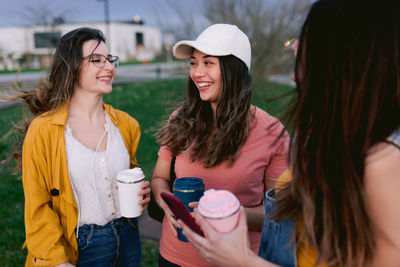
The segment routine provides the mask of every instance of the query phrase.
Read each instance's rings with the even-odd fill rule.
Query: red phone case
[[[204,234],[199,225],[197,224],[192,216],[186,208],[181,200],[172,194],[167,192],[163,192],[162,191],[161,196],[168,205],[174,214],[176,218],[177,219],[181,219],[191,230],[200,235],[204,237]]]

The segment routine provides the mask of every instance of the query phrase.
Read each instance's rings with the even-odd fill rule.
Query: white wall
[[[112,54],[118,55],[122,61],[133,60],[133,59],[142,60],[150,60],[154,59],[157,55],[161,53],[162,45],[161,33],[159,29],[140,25],[121,23],[111,23],[110,27],[111,37],[110,42],[111,50]],[[144,45],[141,49],[136,47],[136,33],[138,32],[143,33]],[[106,34],[107,32],[106,30],[102,31]]]
[[[105,23],[90,23],[62,24],[55,27],[54,32],[61,32],[61,36],[74,29],[81,27],[89,27],[96,28],[102,31],[110,43],[111,49],[110,53],[119,56],[121,61],[136,60],[151,60],[161,53],[162,45],[161,33],[159,29],[147,26],[121,22],[110,22],[110,31],[111,39],[108,35],[108,31]],[[9,68],[15,68],[15,62],[22,54],[27,53],[38,55],[45,55],[50,53],[54,53],[54,49],[42,48],[35,48],[34,37],[34,32],[49,32],[52,30],[48,27],[38,26],[24,26],[22,27],[8,27],[0,28],[0,55],[3,59],[3,64],[0,63],[0,69],[5,67]],[[139,50],[136,45],[136,32],[143,32],[144,46]]]

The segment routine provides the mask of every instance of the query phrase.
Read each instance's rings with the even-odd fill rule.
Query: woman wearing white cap
[[[247,36],[234,25],[224,24],[214,24],[203,31],[195,41],[179,41],[173,48],[174,57],[191,60],[190,76],[186,88],[186,97],[182,106],[171,115],[169,121],[159,132],[158,141],[161,146],[152,179],[152,188],[156,201],[164,210],[166,215],[163,222],[163,229],[160,244],[160,266],[206,266],[210,264],[203,260],[191,244],[179,241],[176,237],[177,233],[176,229],[177,223],[168,207],[160,197],[162,191],[172,192],[169,186],[171,161],[176,156],[175,169],[176,177],[199,177],[203,179],[206,190],[212,188],[229,190],[237,196],[247,213],[251,249],[257,253],[260,239],[260,229],[263,217],[263,197],[266,190],[274,186],[276,180],[287,168],[288,140],[287,133],[278,143],[274,142],[283,129],[282,124],[275,118],[255,106],[251,105],[251,78],[249,72],[251,61],[251,47]]]

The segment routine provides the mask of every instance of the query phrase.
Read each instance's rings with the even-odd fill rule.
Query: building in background
[[[52,55],[60,37],[71,30],[81,27],[90,27],[100,29],[105,35],[110,48],[110,54],[119,56],[122,62],[137,60],[142,61],[154,60],[162,51],[162,38],[161,31],[157,28],[144,25],[141,21],[134,20],[126,22],[110,22],[107,24],[103,22],[95,23],[66,23],[54,24],[50,26],[34,26],[4,27],[0,28],[0,69],[37,68],[50,66]]]

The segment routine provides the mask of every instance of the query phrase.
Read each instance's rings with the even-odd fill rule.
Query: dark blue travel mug
[[[198,202],[203,195],[205,186],[201,178],[191,177],[181,177],[183,178],[176,179],[173,186],[173,194],[177,197],[182,201],[189,212],[193,212],[193,209],[188,206],[190,202]],[[189,242],[187,238],[183,235],[181,230],[182,229],[178,228],[178,240],[185,242]]]

